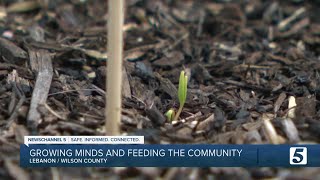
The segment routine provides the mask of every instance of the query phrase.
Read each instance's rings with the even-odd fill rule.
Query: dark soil
[[[309,0],[263,1],[257,0],[232,2],[225,0],[214,1],[204,0],[127,0],[125,27],[125,51],[123,89],[123,107],[121,129],[123,134],[144,135],[147,143],[275,144],[290,143],[320,143],[320,14],[320,2]],[[319,179],[320,169],[246,168],[69,168],[23,169],[19,167],[19,144],[23,143],[23,136],[31,134],[46,135],[104,135],[105,83],[105,68],[108,63],[107,58],[106,39],[107,3],[101,0],[87,1],[74,0],[32,1],[24,5],[22,1],[1,0],[0,6],[0,179],[95,179],[135,177],[141,179],[152,179],[156,177],[166,179],[253,179],[268,178],[291,179]],[[178,122],[168,122],[163,114],[171,108],[178,109],[177,90],[180,70],[185,70],[190,77],[188,87],[188,99]],[[38,99],[32,97],[36,90],[39,95]],[[36,79],[42,76],[46,78],[36,83]]]

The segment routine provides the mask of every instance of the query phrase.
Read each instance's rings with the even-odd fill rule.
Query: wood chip
[[[72,133],[70,134],[76,133],[82,135],[93,135],[97,133],[95,130],[91,129],[88,128],[83,126],[76,123],[63,121],[59,121],[58,124],[58,128],[65,131]]]
[[[279,144],[281,143],[277,133],[275,129],[275,128],[271,122],[271,115],[263,114],[262,116],[264,131],[265,129],[265,134],[268,141],[269,142],[273,144]]]
[[[248,132],[245,134],[245,139],[244,143],[249,144],[261,144],[262,140],[262,139],[258,131],[257,130],[253,130]]]
[[[282,92],[279,96],[274,105],[274,113],[276,114],[284,101],[286,97],[287,97],[285,92]]]
[[[174,67],[183,63],[184,57],[183,53],[182,53],[178,51],[173,51],[166,55],[168,56],[163,56],[163,57],[153,62],[153,66],[154,65],[158,67],[166,68],[170,68]]]
[[[302,16],[306,13],[306,11],[305,7],[302,7],[297,10],[290,16],[282,21],[278,24],[278,29],[281,31],[283,31],[287,29],[294,21]]]
[[[155,77],[160,81],[160,86],[162,90],[166,92],[166,93],[170,95],[171,98],[177,101],[178,99],[177,95],[178,93],[177,89],[174,85],[169,79],[165,78],[162,77],[159,73],[155,73]]]
[[[8,12],[13,13],[21,13],[35,10],[39,8],[40,8],[40,6],[39,1],[35,0],[31,1],[19,1],[10,5],[7,10]]]
[[[283,127],[283,129],[289,141],[289,143],[298,143],[300,140],[297,128],[296,127],[292,120],[288,118],[281,120],[281,123]]]
[[[154,125],[158,127],[159,126],[163,125],[165,123],[166,119],[161,111],[156,107],[154,103],[152,103],[146,110],[146,114],[149,119],[151,120]]]
[[[23,64],[25,59],[27,58],[27,52],[22,49],[10,41],[6,39],[0,37],[0,52],[1,56],[2,56],[8,61],[13,62],[19,64]]]
[[[47,99],[52,79],[53,73],[53,71],[51,59],[49,52],[46,50],[37,50],[29,49],[30,63],[31,68],[36,75],[36,81],[32,95],[31,104],[30,102],[30,107],[27,119],[28,127],[32,129],[33,131],[34,134],[41,118],[40,116],[40,112],[38,110],[39,105],[45,104]]]
[[[108,56],[106,52],[100,52],[96,50],[92,50],[79,48],[74,48],[80,50],[86,54],[87,55],[93,58],[101,60],[105,60],[109,57]]]
[[[122,86],[122,93],[123,97],[127,98],[131,98],[131,88],[130,86],[128,74],[125,65],[122,69],[122,81],[123,79]]]
[[[17,70],[13,70],[12,73],[9,74],[7,78],[8,84],[9,82],[12,86],[13,92],[11,95],[11,100],[8,108],[9,108],[8,110],[11,114],[9,118],[8,120],[7,118],[7,127],[10,127],[17,118],[19,114],[19,110],[20,108],[23,104],[26,98],[23,90],[22,85],[25,85],[25,83],[29,83],[28,81],[24,79],[19,77],[17,72],[15,71]],[[18,102],[16,102],[16,94],[20,98]]]
[[[315,95],[307,95],[309,96],[305,96],[296,98],[297,108],[296,106],[295,115],[296,119],[311,118],[318,116],[317,115],[317,100]]]
[[[297,106],[296,101],[294,96],[290,96],[289,99],[288,108],[288,112],[287,117],[293,119],[295,118],[295,114],[296,106]]]
[[[210,124],[211,124],[213,123],[215,119],[215,115],[213,114],[212,114],[204,120],[200,122],[199,123],[197,127],[196,128],[197,131],[202,131],[200,130],[207,132],[209,130]]]

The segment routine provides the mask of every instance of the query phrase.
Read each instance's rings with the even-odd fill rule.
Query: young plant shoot
[[[108,44],[107,51],[108,49],[107,80],[107,93],[106,100],[107,104],[106,113],[106,131],[107,135],[119,135],[120,133],[121,104],[122,68],[122,62],[123,40],[123,33],[122,33],[124,17],[124,0],[109,0],[108,3]]]
[[[179,117],[182,111],[184,105],[186,101],[187,95],[187,86],[188,78],[184,71],[181,71],[179,81],[178,94],[179,104],[179,108],[176,114],[174,119],[175,121],[178,120]]]
[[[167,118],[167,120],[171,122],[171,120],[172,122],[175,116],[175,111],[173,109],[169,109],[165,114],[165,115]]]

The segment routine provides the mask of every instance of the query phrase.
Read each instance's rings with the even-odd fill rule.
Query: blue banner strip
[[[299,166],[312,167],[320,167],[320,145],[227,145],[195,144],[147,145],[29,145],[29,147],[24,144],[20,146],[20,166],[25,167],[295,167]]]

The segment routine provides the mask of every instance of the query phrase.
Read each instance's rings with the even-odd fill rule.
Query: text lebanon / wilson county
[[[60,158],[62,159],[56,158],[31,158],[29,161],[30,164],[36,164],[43,163],[50,164],[61,163],[66,164],[83,163],[93,164],[97,163],[99,164],[102,163],[106,163],[108,159],[106,158],[83,158],[85,159],[77,158]]]

